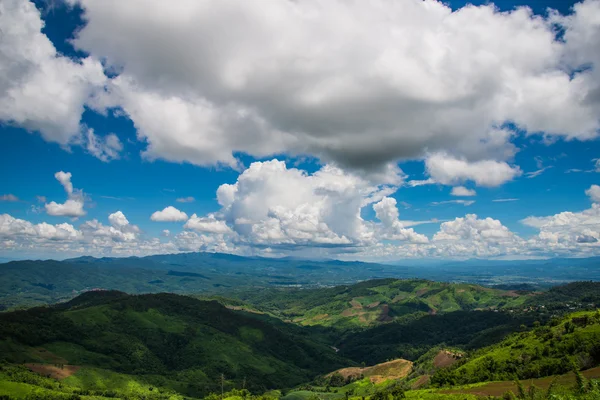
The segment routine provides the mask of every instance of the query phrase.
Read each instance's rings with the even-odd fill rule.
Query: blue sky
[[[435,8],[401,10],[425,21],[423,28],[409,25],[388,0],[375,3],[367,10],[321,8],[307,0],[307,10],[334,26],[319,33],[322,43],[304,25],[273,5],[272,20],[264,20],[243,6],[234,13],[227,6],[180,10],[176,2],[161,22],[162,1],[150,2],[146,10],[120,9],[118,3],[83,0],[48,8],[44,1],[20,11],[12,0],[3,14],[10,38],[0,63],[28,66],[0,81],[0,102],[7,111],[0,113],[0,212],[3,216],[0,253],[5,258],[143,254],[197,250],[280,256],[290,254],[372,260],[429,257],[455,258],[488,257],[515,258],[596,255],[600,231],[594,207],[594,185],[600,183],[595,161],[599,154],[600,107],[593,97],[600,84],[596,71],[598,40],[580,33],[600,30],[572,8],[574,1],[495,2],[500,12],[484,6],[490,2],[473,2],[475,11],[467,12],[464,1],[448,2],[454,13],[433,1]],[[260,46],[271,28],[290,25],[287,41]],[[435,18],[442,18],[449,42],[444,46],[419,39],[438,34]],[[231,201],[216,197],[219,186],[238,183]],[[388,31],[378,32],[377,20],[389,6],[392,17]],[[237,16],[245,21],[229,33],[212,25],[206,15],[234,27]],[[69,195],[54,174],[68,171],[75,191]],[[53,211],[49,203],[65,204],[67,199],[82,203],[77,210]],[[338,32],[357,33],[358,51],[340,40]],[[197,16],[200,28],[176,24],[187,13]],[[150,217],[169,206],[187,215]],[[453,196],[450,191],[458,187],[474,191],[474,196]],[[586,0],[586,13],[600,11],[599,1]],[[539,16],[521,14],[514,7],[527,5]],[[563,15],[550,22],[546,9],[555,8]],[[356,27],[346,14],[367,15]],[[290,60],[309,59],[303,67],[288,67]],[[557,26],[573,35],[556,40]],[[354,58],[360,55],[381,60],[373,64]],[[15,29],[25,21],[32,26],[26,33]],[[285,161],[284,172],[269,161]],[[493,38],[509,32],[516,40]],[[34,26],[41,20],[46,24],[41,31]],[[402,36],[386,34],[400,28]],[[265,209],[254,214],[252,206]],[[83,225],[95,219],[99,225]],[[429,179],[430,184],[411,184]]]

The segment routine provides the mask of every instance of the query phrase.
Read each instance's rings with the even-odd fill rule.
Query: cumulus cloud
[[[472,173],[441,177],[452,182],[471,179],[484,186],[495,186],[516,176],[515,168],[503,163],[517,151],[510,141],[515,132],[502,126],[508,121],[525,132],[585,140],[598,136],[599,68],[581,69],[582,65],[600,65],[595,18],[600,12],[597,0],[585,0],[569,18],[554,14],[547,18],[532,15],[528,7],[500,13],[493,5],[469,6],[453,11],[442,2],[413,0],[398,2],[379,0],[373,3],[333,1],[325,5],[315,0],[296,2],[269,0],[259,9],[246,2],[233,0],[184,2],[165,9],[161,0],[130,4],[115,0],[69,0],[83,7],[87,24],[77,34],[74,44],[121,73],[107,84],[108,89],[95,106],[120,106],[133,121],[140,137],[148,143],[144,156],[201,165],[221,164],[241,168],[234,154],[242,152],[261,157],[277,153],[309,154],[351,169],[377,170],[398,159],[422,158],[428,153],[445,152],[468,163],[498,162],[486,165],[497,172],[491,180]],[[564,29],[564,40],[556,40],[556,24]],[[193,50],[184,44],[194,42]]]
[[[595,185],[591,185],[591,187],[585,191],[586,195],[589,196],[592,201],[596,203],[600,203],[600,186],[593,184]]]
[[[60,204],[53,201],[49,203],[45,204],[46,213],[53,216],[64,216],[76,218],[79,217],[84,216],[86,213],[83,208],[83,203],[77,200],[68,199],[65,203]]]
[[[45,204],[46,213],[53,216],[66,216],[76,218],[84,216],[86,213],[84,209],[84,201],[83,192],[79,190],[75,190],[71,181],[72,173],[60,171],[55,174],[55,178],[59,181],[66,191],[68,198],[65,202],[61,204],[54,201]]]
[[[61,184],[64,188],[67,194],[70,196],[73,194],[73,186],[71,181],[72,175],[70,172],[64,173],[66,172],[60,171],[56,173],[55,172],[55,177]]]
[[[424,235],[416,233],[413,229],[408,229],[403,222],[399,220],[399,212],[397,206],[396,207],[397,202],[394,198],[384,197],[381,201],[373,205],[373,208],[376,214],[376,218],[380,220],[382,224],[380,235],[382,239],[406,241],[413,243],[426,243],[430,240]]]
[[[199,217],[195,214],[193,214],[184,226],[185,229],[189,229],[198,231],[203,232],[221,234],[225,234],[232,233],[232,231],[223,220],[217,220],[214,215],[215,214],[210,214],[206,217]]]
[[[12,194],[5,194],[1,196],[0,197],[0,201],[12,202],[16,202],[20,199],[16,196]]]
[[[150,217],[152,221],[161,222],[177,222],[186,221],[188,218],[187,213],[183,212],[172,206],[168,206],[161,211],[157,211],[153,213]]]
[[[541,217],[528,217],[520,221],[525,225],[538,229],[540,233],[528,241],[531,248],[537,248],[538,251],[547,253],[550,251],[561,252],[565,254],[576,254],[582,250],[582,246],[587,246],[594,245],[600,237],[600,204],[594,203],[591,208],[578,212],[565,211],[551,216]]]
[[[34,224],[25,220],[15,218],[8,214],[2,214],[0,217],[0,237],[21,238],[25,237],[34,241],[43,240],[58,240],[77,239],[82,237],[81,232],[74,228],[72,225],[65,223],[54,225],[48,224],[44,222],[39,224]]]
[[[95,219],[84,222],[77,228],[70,224],[36,224],[4,214],[0,216],[0,244],[5,249],[45,249],[50,252],[108,255],[138,255],[187,251],[217,251],[240,254],[274,254],[283,255],[306,250],[308,254],[351,255],[362,259],[427,257],[444,258],[557,256],[600,255],[600,203],[593,203],[589,209],[578,212],[565,211],[555,215],[525,218],[522,223],[539,231],[525,240],[498,220],[470,214],[447,221],[402,221],[395,198],[387,196],[381,186],[373,186],[355,176],[349,176],[334,167],[326,166],[312,174],[288,167],[282,161],[256,162],[240,175],[236,183],[222,185],[218,192],[221,211],[203,216],[193,214],[178,234],[164,229],[160,238],[149,238],[120,211],[109,214],[107,225]],[[431,237],[416,232],[409,226],[439,222],[439,230]],[[372,206],[376,218],[370,221],[361,219],[361,210],[368,205]],[[264,196],[271,191],[279,196],[275,201],[273,196]],[[593,185],[589,190],[598,191]],[[283,185],[285,190],[276,190]]]
[[[132,242],[137,240],[140,232],[139,227],[132,225],[121,211],[117,211],[117,212],[110,214],[108,218],[110,226],[104,225],[95,219],[94,220],[86,221],[81,227],[82,231],[89,236],[94,237],[97,245],[103,244],[104,246],[108,246],[112,245],[112,242]]]
[[[429,258],[461,258],[482,257],[489,258],[511,256],[525,256],[529,254],[527,242],[511,231],[498,220],[490,218],[480,218],[474,214],[469,214],[464,217],[460,217],[442,223],[438,232],[426,243],[421,244],[407,243],[394,244],[384,243],[379,243],[371,247],[364,249],[362,254],[368,259]]]
[[[76,61],[58,54],[52,43],[41,31],[44,25],[40,17],[40,13],[32,2],[19,0],[4,0],[0,5],[0,26],[2,26],[2,38],[0,45],[0,120],[20,126],[31,131],[39,131],[46,140],[65,145],[80,134],[79,123],[86,103],[104,84],[106,80],[101,63],[89,57]]]
[[[472,189],[469,189],[463,186],[456,186],[458,187],[453,187],[450,194],[453,196],[465,197],[476,196],[476,191]]]
[[[239,176],[235,184],[225,184],[220,186],[217,192],[217,199],[222,208],[222,218],[237,235],[236,240],[241,243],[259,246],[357,246],[374,241],[374,233],[360,216],[361,209],[367,205],[379,201],[387,195],[395,191],[395,187],[373,183],[364,177],[346,172],[334,165],[326,165],[312,175],[295,168],[288,168],[283,161],[272,160],[265,162],[255,162]]]
[[[447,185],[452,185],[468,181],[472,181],[480,186],[491,187],[498,186],[513,179],[521,174],[520,168],[511,166],[505,162],[487,160],[472,162],[463,159],[459,159],[444,153],[437,153],[429,156],[426,160],[426,170],[433,180],[439,183]]]
[[[120,158],[120,153],[123,149],[123,145],[117,135],[111,133],[103,137],[99,137],[95,134],[93,129],[88,128],[86,135],[87,143],[86,147],[89,153],[105,163]]]
[[[541,217],[531,216],[521,220],[522,224],[538,229],[539,234],[529,239],[528,244],[530,249],[542,253],[552,251],[562,254],[573,255],[595,255],[600,249],[597,242],[600,238],[600,186],[593,185],[585,191],[593,202],[591,208],[578,212],[565,211],[554,215]]]
[[[187,196],[189,197],[177,198],[176,200],[177,202],[184,203],[190,203],[195,201],[195,198],[191,196]]]

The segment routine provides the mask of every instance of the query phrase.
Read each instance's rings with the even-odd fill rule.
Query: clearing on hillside
[[[456,353],[446,350],[440,350],[440,352],[434,357],[433,362],[433,366],[436,368],[443,368],[448,367],[454,364],[458,359],[462,358],[462,354]]]
[[[401,379],[407,376],[411,372],[413,364],[412,362],[404,359],[398,359],[363,368],[359,367],[350,367],[337,370],[327,375],[329,377],[337,372],[346,379],[350,377],[357,379],[362,375],[369,378],[374,383],[378,383],[386,380],[395,379]]]
[[[62,365],[60,366],[47,364],[29,363],[24,365],[33,372],[37,373],[43,376],[49,377],[54,379],[61,380],[66,378],[76,373],[81,367],[72,365]]]

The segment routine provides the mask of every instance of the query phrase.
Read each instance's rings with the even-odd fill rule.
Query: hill
[[[254,390],[288,387],[313,379],[317,375],[353,363],[336,354],[329,346],[314,339],[301,328],[280,323],[276,326],[240,312],[229,310],[217,302],[208,302],[173,294],[129,295],[119,292],[89,292],[67,303],[52,307],[41,307],[0,314],[0,353],[6,362],[55,364],[83,367],[67,379],[73,380],[86,375],[116,373],[135,381],[140,379],[156,386],[165,386],[184,394],[198,396],[220,388],[219,380],[223,373],[229,387],[244,385]]]
[[[518,307],[528,301],[530,294],[518,294],[514,291],[488,288],[471,284],[455,284],[416,279],[401,280],[396,278],[367,281],[352,285],[344,285],[331,288],[309,289],[280,289],[259,292],[253,291],[231,293],[236,297],[261,310],[269,312],[283,319],[302,325],[334,326],[338,328],[353,328],[377,325],[381,323],[395,321],[414,314],[431,315],[456,311],[491,310],[502,308]]]
[[[431,378],[432,384],[441,386],[482,382],[510,380],[514,378],[527,379],[563,374],[573,370],[589,369],[600,364],[600,311],[584,311],[567,315],[561,319],[555,318],[546,325],[535,324],[535,329],[513,334],[497,344],[477,350],[451,367],[438,370]]]

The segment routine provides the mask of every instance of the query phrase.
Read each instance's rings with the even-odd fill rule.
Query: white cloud
[[[510,202],[517,201],[520,199],[516,198],[500,198],[498,199],[493,199],[492,202]]]
[[[542,132],[550,136],[584,139],[597,138],[599,126],[600,68],[580,69],[582,65],[600,66],[597,35],[598,0],[588,0],[576,7],[574,16],[542,18],[523,7],[510,12],[499,12],[493,5],[464,7],[454,12],[444,3],[428,0],[358,2],[305,0],[300,2],[269,0],[259,8],[247,2],[234,0],[183,2],[164,7],[164,0],[128,3],[116,0],[69,0],[84,7],[87,25],[78,32],[75,44],[122,73],[110,82],[106,96],[97,96],[95,106],[120,106],[136,125],[139,137],[149,143],[144,156],[201,165],[221,164],[241,168],[233,153],[242,152],[261,157],[277,153],[309,154],[344,167],[374,172],[397,160],[444,152],[459,162],[486,167],[495,173],[488,179],[467,166],[458,174],[431,174],[453,183],[471,180],[482,186],[496,186],[519,175],[518,170],[503,162],[515,154],[511,130],[497,128],[508,120],[529,134]],[[556,22],[565,29],[564,41],[555,40]],[[192,50],[185,43],[196,43]]]
[[[208,216],[203,218],[199,217],[195,214],[193,214],[184,226],[185,229],[189,229],[198,231],[203,232],[219,234],[227,234],[232,233],[232,231],[223,220],[217,220],[213,214],[209,214]]]
[[[450,194],[453,196],[460,196],[465,197],[476,196],[476,191],[472,189],[469,189],[463,186],[456,186],[458,187],[453,187]]]
[[[600,203],[600,186],[593,184],[595,185],[591,185],[591,187],[585,191],[586,195],[589,196],[592,201],[596,203]]]
[[[172,206],[168,206],[161,211],[154,212],[151,216],[151,221],[162,222],[178,222],[185,221],[189,218],[186,213],[179,210]]]
[[[108,248],[116,243],[129,242],[137,242],[139,237],[140,229],[136,225],[132,225],[121,211],[117,211],[117,212],[110,214],[108,218],[110,226],[104,225],[95,219],[88,221],[81,225],[81,229],[86,236],[93,238],[93,243],[95,246]]]
[[[431,178],[427,178],[429,179],[421,180],[411,180],[407,182],[407,186],[411,187],[415,187],[433,184],[436,184],[437,182]]]
[[[123,145],[118,137],[113,132],[103,137],[99,137],[95,134],[93,129],[88,128],[86,135],[87,143],[86,147],[89,153],[104,162],[108,162],[112,160],[120,159],[120,153],[123,149]]]
[[[177,198],[176,200],[177,202],[184,203],[190,203],[195,201],[195,198],[191,196],[187,196],[189,197]]]
[[[593,203],[591,208],[578,212],[567,211],[548,216],[525,218],[522,223],[540,232],[525,240],[494,218],[479,218],[475,213],[447,221],[401,221],[396,199],[387,196],[382,186],[373,186],[361,178],[347,174],[329,165],[312,174],[288,167],[282,161],[256,162],[242,173],[235,184],[221,186],[217,196],[223,208],[218,212],[204,216],[193,215],[178,234],[164,229],[160,238],[147,237],[120,211],[109,214],[107,226],[95,219],[86,221],[77,228],[70,224],[36,224],[4,214],[0,216],[0,247],[13,251],[42,251],[53,254],[139,255],[188,251],[219,251],[240,254],[271,254],[284,255],[299,252],[308,255],[333,255],[366,259],[426,257],[445,258],[494,257],[589,256],[600,254],[600,203]],[[431,237],[416,232],[409,226],[441,222],[439,230]],[[371,204],[376,217],[371,221],[361,220],[361,209]],[[587,192],[594,202],[600,188],[594,184]]]
[[[550,168],[552,168],[552,166],[548,166],[539,169],[535,171],[525,173],[524,175],[529,179],[534,178],[540,175]]]
[[[71,181],[72,175],[70,172],[64,173],[66,172],[60,171],[56,173],[55,172],[55,177],[61,184],[62,185],[69,196],[73,194],[73,186]]]
[[[394,198],[384,197],[381,201],[373,205],[373,208],[376,214],[376,218],[382,222],[382,228],[379,236],[384,239],[406,241],[413,243],[428,243],[428,238],[424,235],[416,233],[413,229],[408,229],[403,222],[399,220],[399,212],[396,206],[397,202]]]
[[[77,200],[69,199],[64,203],[60,204],[53,201],[49,203],[45,204],[46,213],[53,216],[64,216],[71,217],[75,218],[84,216],[86,213],[83,208],[83,203]]]
[[[55,174],[55,178],[59,181],[64,188],[69,198],[64,203],[60,204],[54,201],[45,204],[46,213],[53,216],[66,216],[76,218],[84,216],[86,213],[84,209],[84,199],[82,191],[74,189],[71,181],[72,173],[60,171]]]
[[[540,233],[529,240],[529,246],[541,253],[555,252],[563,254],[582,255],[592,250],[590,246],[595,247],[600,237],[600,204],[594,203],[591,208],[580,212],[571,212],[567,211],[559,213],[555,215],[543,217],[528,217],[520,221],[524,224],[539,229]]]
[[[20,199],[16,196],[12,194],[5,194],[0,196],[0,201],[12,202],[16,202]]]
[[[111,225],[112,226],[119,229],[125,227],[129,225],[129,221],[121,211],[117,211],[117,212],[110,214],[108,218]]]
[[[39,131],[46,140],[66,145],[80,133],[79,123],[84,109],[84,105],[106,81],[100,62],[90,57],[77,61],[58,54],[50,41],[41,31],[44,25],[40,17],[40,13],[32,2],[20,0],[3,0],[0,6],[0,25],[2,29],[2,38],[0,45],[0,120],[20,126],[31,131]]]
[[[454,204],[460,204],[465,206],[469,206],[475,203],[475,200],[446,200],[448,201],[443,201],[431,202],[431,205],[435,205]]]
[[[51,225],[44,222],[39,224],[34,224],[25,220],[15,218],[8,214],[2,214],[0,217],[0,236],[14,238],[12,239],[25,238],[35,241],[42,240],[71,240],[81,238],[82,234],[71,225],[66,223],[54,225]]]
[[[453,221],[445,222],[441,224],[439,232],[434,235],[434,241],[451,240],[482,240],[493,239],[502,240],[514,237],[514,234],[498,220],[490,218],[480,219],[474,214],[469,214],[462,218],[457,218]]]
[[[45,203],[47,200],[48,199],[44,196],[37,195],[36,198],[36,200],[40,203]]]
[[[458,159],[445,153],[436,153],[427,157],[426,162],[426,170],[433,180],[439,183],[447,185],[453,185],[467,181],[474,181],[478,186],[495,187],[513,179],[521,174],[519,167],[512,167],[505,162],[489,160],[470,162],[464,159]]]
[[[311,175],[295,168],[288,168],[283,161],[272,160],[267,162],[255,162],[239,176],[236,183],[221,185],[217,192],[217,198],[222,207],[222,218],[236,234],[238,242],[259,246],[354,246],[363,245],[374,240],[374,233],[360,216],[360,212],[363,207],[378,201],[396,189],[392,187],[375,184],[360,176],[351,174],[331,165],[326,165]]]

